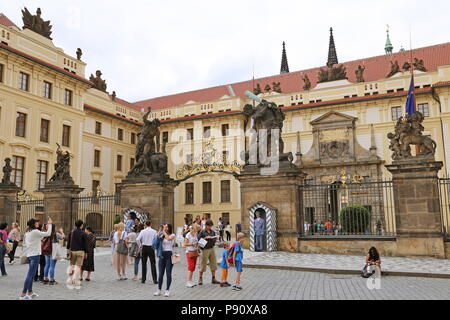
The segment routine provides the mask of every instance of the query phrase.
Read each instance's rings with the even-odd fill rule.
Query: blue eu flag
[[[414,89],[414,77],[412,74],[410,87],[408,93],[406,107],[406,112],[407,116],[410,115],[414,114],[416,110],[415,96]]]

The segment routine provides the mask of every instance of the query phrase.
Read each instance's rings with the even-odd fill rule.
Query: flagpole
[[[416,112],[416,106],[415,91],[414,74],[413,56],[412,47],[412,33],[411,24],[410,26],[410,56],[411,74],[411,81],[413,82],[413,86],[412,90],[414,98],[414,112]]]

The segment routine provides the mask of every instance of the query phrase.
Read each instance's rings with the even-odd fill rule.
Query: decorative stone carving
[[[90,80],[94,85],[94,87],[101,91],[102,91],[106,92],[107,86],[106,81],[102,79],[101,80],[102,72],[99,70],[97,70],[96,73],[96,77],[94,77],[91,73]]]
[[[306,75],[301,79],[304,81],[303,89],[306,90],[306,91],[311,89],[311,83],[309,79],[308,75],[304,74]]]
[[[325,159],[327,158],[338,159],[342,157],[349,157],[349,145],[348,141],[333,141],[329,142],[324,142],[320,144],[320,150],[321,158]]]
[[[403,70],[407,72],[408,71],[411,69],[411,64],[409,62],[405,62],[403,66]]]
[[[429,137],[425,136],[424,137],[422,132],[424,128],[422,125],[424,117],[419,111],[409,116],[400,118],[397,122],[395,128],[395,133],[389,133],[388,138],[390,141],[389,149],[393,151],[392,158],[394,160],[400,160],[413,158],[411,151],[411,145],[416,145],[420,146],[420,153],[415,157],[425,156],[434,158],[437,143]]]
[[[76,52],[77,58],[77,60],[81,60],[82,55],[83,53],[81,49],[79,47]]]
[[[265,92],[268,93],[271,91],[271,87],[267,84],[264,89]]]
[[[318,76],[318,83],[347,79],[346,69],[344,65],[335,66],[330,64],[325,68],[320,68]]]
[[[285,115],[282,109],[277,106],[274,102],[270,102],[263,99],[261,103],[255,108],[248,104],[244,108],[244,113],[247,118],[252,118],[254,122],[253,129],[257,131],[258,137],[261,130],[265,130],[267,133],[267,152],[269,156],[272,156],[272,147],[271,143],[272,139],[272,129],[279,129],[279,138],[275,147],[277,153],[280,161],[286,161],[293,162],[293,156],[291,152],[287,153],[284,153],[284,142],[282,138],[282,133],[283,123],[285,119]],[[249,156],[249,152],[246,150],[244,158],[246,163],[248,164]],[[258,144],[258,141],[252,141],[252,144]]]
[[[48,184],[75,184],[70,174],[70,159],[71,155],[67,150],[64,154],[59,144],[56,145],[58,146],[57,153],[57,161],[54,167],[55,171],[54,175],[50,179]]]
[[[156,118],[152,119],[150,118],[151,114],[151,108],[148,108],[147,113],[143,116],[144,125],[138,135],[138,143],[137,143],[135,156],[136,162],[132,169],[128,173],[128,178],[134,178],[154,174],[162,176],[167,173],[167,168],[168,158],[165,152],[165,143],[163,146],[163,152],[160,152],[160,132],[159,128],[161,124],[160,120]]]
[[[113,91],[111,97],[113,101],[116,101],[116,93],[117,92]]]
[[[281,86],[280,82],[273,82],[272,85],[273,91],[278,93],[282,93]]]
[[[364,78],[364,74],[365,68],[364,66],[359,65],[357,70],[355,70],[356,78],[357,78],[357,82],[360,83],[365,82]]]
[[[10,158],[5,158],[5,165],[3,168],[3,174],[2,184],[9,185],[13,184],[11,181],[11,174],[13,169],[11,165],[10,166],[11,160]]]
[[[374,132],[371,129],[371,143],[370,151],[368,145],[364,146],[360,145],[359,138],[356,133],[356,124],[357,118],[344,114],[333,111],[331,111],[310,122],[312,127],[313,137],[311,147],[307,152],[302,152],[301,162],[298,162],[301,170],[308,174],[308,176],[322,183],[327,183],[331,176],[345,168],[349,173],[367,177],[376,180],[381,176],[381,168],[382,160],[377,156],[376,139]],[[368,142],[368,137],[366,136],[364,141]]]
[[[258,95],[262,93],[262,91],[259,83],[258,82],[255,89],[254,87],[253,93],[256,95]]]
[[[415,58],[414,59],[413,65],[415,69],[423,72],[427,72],[427,69],[425,68],[423,59],[419,59]]]
[[[400,72],[400,67],[398,63],[398,61],[393,62],[392,60],[391,62],[391,69],[387,76],[387,78],[391,77],[397,73]]]
[[[50,25],[50,21],[44,21],[41,17],[41,9],[37,8],[36,15],[32,15],[28,10],[26,7],[22,10],[22,15],[23,15],[22,19],[24,24],[23,29],[29,29],[51,40],[53,39],[49,36],[52,34],[51,28],[52,30],[52,26]]]

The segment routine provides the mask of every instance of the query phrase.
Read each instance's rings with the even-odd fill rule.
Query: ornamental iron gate
[[[328,184],[310,182],[306,181],[300,188],[301,192],[300,211],[302,224],[300,233],[303,237],[358,236],[384,236],[391,237],[396,235],[394,200],[392,181],[360,182],[345,183],[340,181]]]

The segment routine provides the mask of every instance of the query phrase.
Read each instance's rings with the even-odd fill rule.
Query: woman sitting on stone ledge
[[[378,279],[381,275],[381,261],[380,256],[376,248],[375,247],[371,247],[366,257],[366,263],[374,266],[375,270],[375,274]]]

